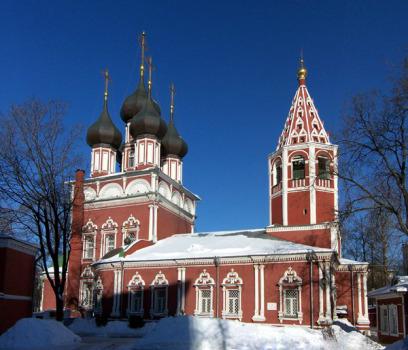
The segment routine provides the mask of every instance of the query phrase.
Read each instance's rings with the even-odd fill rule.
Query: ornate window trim
[[[92,219],[88,219],[88,222],[82,228],[82,260],[95,260],[96,250],[96,243],[97,225],[93,223]],[[92,257],[89,257],[85,254],[87,253],[86,240],[90,237],[94,238],[93,239],[93,252]]]
[[[104,289],[101,277],[99,275],[95,283],[94,290],[95,295],[94,300],[94,313],[97,314],[102,314],[103,308],[103,289]]]
[[[127,220],[123,222],[122,227],[122,245],[126,244],[125,243],[125,239],[129,236],[133,234],[134,234],[135,238],[131,242],[137,241],[139,237],[140,225],[140,221],[133,216],[133,214],[131,214]]]
[[[168,288],[169,284],[168,281],[163,273],[160,270],[156,275],[150,286],[151,290],[151,304],[150,313],[151,317],[164,317],[168,315]],[[162,312],[157,310],[158,304],[159,292],[164,290],[165,294],[164,307]]]
[[[83,308],[87,310],[88,310],[93,308],[94,286],[94,274],[91,267],[87,265],[84,269],[80,276],[80,286],[79,297],[80,295],[79,305]]]
[[[214,280],[205,269],[203,271],[196,280],[194,284],[196,291],[196,306],[194,312],[194,316],[210,317],[214,316],[213,304],[214,294],[214,288],[215,284]],[[207,307],[203,306],[203,292],[210,291],[209,305],[207,304],[209,311],[202,311]]]
[[[223,307],[222,316],[224,319],[227,318],[239,319],[241,322],[243,313],[242,310],[242,290],[243,280],[239,277],[238,273],[232,269],[223,280],[222,284],[223,288]],[[237,306],[238,312],[230,312],[229,307],[229,302],[231,298],[230,294],[234,291],[238,295],[237,300],[238,304]]]
[[[117,245],[117,233],[118,225],[117,223],[113,221],[111,217],[108,217],[108,220],[102,225],[101,230],[101,249],[100,258],[102,258],[108,251],[107,252],[106,241],[106,237],[112,235],[114,238],[114,248],[112,249],[115,249]]]
[[[127,308],[128,315],[138,315],[140,316],[144,314],[144,309],[143,305],[144,299],[144,289],[145,283],[141,276],[137,271],[135,274],[129,282],[128,286],[128,310]],[[140,306],[138,310],[135,310],[134,307],[136,297],[136,293],[140,294],[141,301],[140,302]]]
[[[297,320],[301,324],[303,320],[302,305],[302,279],[297,275],[296,271],[289,267],[284,273],[284,275],[280,278],[279,283],[280,305],[278,314],[278,318],[281,324],[285,320]],[[297,315],[294,317],[290,317],[287,315],[285,298],[287,290],[297,290],[297,296],[298,300],[297,305]]]

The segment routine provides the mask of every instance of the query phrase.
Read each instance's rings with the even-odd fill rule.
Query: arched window
[[[318,157],[318,177],[321,179],[330,179],[330,162],[328,158],[322,157]]]
[[[273,186],[275,186],[281,183],[282,179],[282,165],[280,161],[277,161],[274,163]]]
[[[160,317],[167,316],[168,312],[168,306],[167,308],[168,300],[168,282],[164,274],[160,271],[156,275],[154,279],[151,284],[151,307],[150,311],[151,317]]]
[[[193,315],[201,316],[214,317],[213,306],[213,292],[215,283],[213,278],[211,278],[210,274],[204,269],[200,276],[196,280],[194,286],[196,289],[196,307]]]
[[[106,254],[116,248],[116,239],[117,227],[118,227],[117,223],[112,220],[110,216],[104,225],[102,225],[102,242],[101,257],[102,257]]]
[[[145,283],[142,278],[138,272],[132,277],[132,278],[128,285],[128,313],[132,315],[143,315],[144,310],[143,307],[143,296]]]
[[[135,154],[134,150],[130,150],[128,154],[128,167],[134,167],[135,163]]]
[[[305,177],[305,160],[303,156],[295,156],[293,159],[292,163],[293,169],[293,176],[292,176],[294,180],[300,179],[304,179]]]
[[[137,240],[138,240],[138,236],[140,228],[140,222],[131,214],[127,220],[123,222],[122,226],[123,240],[123,244],[129,244]]]
[[[94,291],[95,291],[94,306],[94,313],[97,314],[102,314],[103,308],[102,302],[103,294],[103,286],[102,281],[100,276],[98,276],[98,278],[95,284]]]
[[[82,229],[82,235],[83,253],[82,258],[85,259],[92,259],[92,261],[95,257],[95,239],[97,230],[97,226],[93,223],[91,219],[89,219],[87,223]]]
[[[239,274],[232,269],[223,280],[222,287],[223,285],[223,305],[222,318],[233,318],[241,320],[242,318],[242,309],[241,300],[242,288],[243,280],[237,275]]]
[[[302,280],[292,268],[293,267],[289,267],[279,281],[280,305],[278,316],[281,324],[283,320],[297,320],[302,324],[303,317],[301,299],[302,284]]]

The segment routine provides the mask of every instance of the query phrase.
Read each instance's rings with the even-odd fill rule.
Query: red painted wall
[[[332,193],[326,192],[316,191],[316,217],[317,223],[330,222],[335,220],[334,203],[334,194]]]
[[[276,224],[281,225],[283,224],[282,207],[282,196],[279,196],[271,199],[272,215],[272,224]]]
[[[303,225],[310,224],[310,195],[309,191],[304,191],[300,192],[288,192],[288,226],[297,225]]]
[[[313,246],[325,248],[331,248],[330,229],[322,229],[320,230],[308,230],[300,231],[302,230],[296,231],[297,230],[291,231],[280,231],[276,232],[276,231],[266,232],[271,236],[282,239],[297,243]]]

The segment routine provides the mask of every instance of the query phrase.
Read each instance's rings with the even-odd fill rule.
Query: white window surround
[[[298,320],[301,325],[303,320],[302,305],[301,301],[302,295],[302,280],[292,268],[293,267],[289,267],[279,281],[280,306],[279,308],[278,317],[281,324],[285,320]],[[298,301],[297,304],[297,311],[296,315],[291,315],[294,314],[293,310],[287,310],[287,305],[293,305],[296,297]],[[294,293],[290,294],[286,291],[293,290],[297,290],[296,296]],[[287,298],[290,297],[292,301],[287,303]]]
[[[96,243],[97,225],[94,224],[91,219],[88,219],[88,222],[82,228],[82,251],[83,249],[82,256],[82,260],[94,260],[95,258],[96,247]],[[87,248],[86,243],[87,245],[86,239],[90,237],[93,237],[93,253],[92,257],[88,257],[87,252]]]
[[[103,289],[104,289],[102,281],[100,276],[98,276],[98,278],[95,284],[94,289],[95,296],[94,301],[94,310],[95,314],[102,314],[103,308],[102,302],[103,298]]]
[[[145,283],[140,274],[137,271],[130,281],[128,285],[128,311],[127,309],[129,315],[138,315],[142,316],[144,313],[143,303],[144,297],[144,289]]]
[[[125,238],[129,236],[134,236],[134,238],[131,242],[138,240],[138,237],[140,229],[140,221],[138,220],[131,214],[127,220],[123,222],[122,227],[122,245],[124,245]]]
[[[214,280],[205,269],[203,271],[195,281],[194,286],[196,290],[196,306],[194,312],[194,316],[210,317],[214,317],[213,304],[213,293],[215,284]]]
[[[164,274],[160,271],[156,275],[150,286],[151,290],[151,304],[150,313],[151,317],[164,317],[168,315],[168,287],[169,283]],[[161,300],[162,296],[162,293],[164,293],[164,300]]]
[[[117,245],[116,239],[117,233],[118,224],[111,219],[111,217],[109,217],[107,221],[102,225],[101,232],[101,251],[100,258],[102,258],[107,252],[107,248],[106,243],[108,235],[109,236],[113,236],[114,241],[113,244],[114,249]]]
[[[85,260],[94,260],[95,258],[95,236],[97,236],[93,233],[86,233],[82,235],[83,245],[83,252],[82,259]]]
[[[242,310],[242,290],[243,280],[239,277],[238,273],[232,269],[223,280],[222,284],[223,288],[223,307],[222,316],[224,319],[228,318],[239,319],[241,322],[243,313]]]
[[[84,269],[80,276],[80,293],[79,291],[80,299],[79,304],[85,309],[92,309],[93,305],[93,300],[94,278],[94,274],[91,267],[87,265]]]

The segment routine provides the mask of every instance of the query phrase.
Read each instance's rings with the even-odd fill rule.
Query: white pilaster
[[[260,318],[263,320],[265,320],[265,304],[264,285],[264,271],[265,265],[261,264],[260,267],[260,293],[261,291],[260,300]]]
[[[259,272],[259,265],[254,265],[254,279],[255,287],[254,285],[255,305],[254,314],[252,318],[253,320],[257,320],[257,319],[259,316],[259,276],[258,278]]]
[[[362,299],[361,282],[361,274],[359,271],[357,274],[358,293],[358,319],[361,319],[363,315],[362,314]]]
[[[337,147],[334,147],[333,154],[335,155],[333,156],[334,162],[334,172],[333,176],[334,184],[334,208],[335,214],[334,212],[335,218],[336,221],[338,218],[338,178],[337,174],[338,170],[338,162]]]
[[[367,272],[364,272],[363,274],[363,278],[364,296],[364,317],[367,318],[368,318],[368,307],[367,290]]]
[[[288,225],[288,165],[289,167],[288,160],[288,151],[287,147],[283,147],[282,154],[282,214],[283,224],[284,226]]]
[[[310,202],[310,224],[316,224],[316,188],[315,184],[316,178],[316,170],[315,151],[315,147],[313,144],[309,146],[309,180]]]
[[[153,238],[153,242],[157,242],[157,217],[158,207],[155,203],[153,206],[153,233],[152,231]]]
[[[319,317],[318,321],[319,323],[323,321],[324,319],[324,307],[323,288],[322,282],[323,278],[323,274],[322,267],[319,263],[318,269],[319,271]]]
[[[327,320],[331,320],[331,296],[330,289],[331,291],[330,284],[330,267],[328,263],[325,268],[325,272],[326,282],[325,286],[326,296],[326,312],[325,316]]]
[[[120,317],[120,305],[122,289],[122,271],[118,269],[114,271],[114,288],[113,303],[111,316],[114,317]]]
[[[149,205],[149,235],[148,239],[149,241],[153,241],[153,227],[154,223],[153,219],[154,213],[153,215],[154,210],[153,209],[153,205]]]

